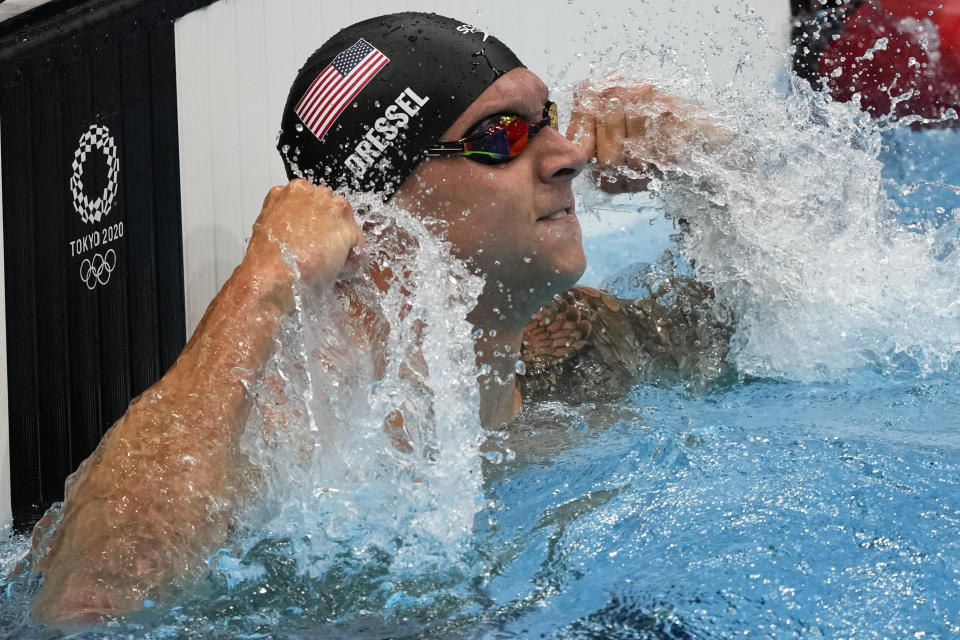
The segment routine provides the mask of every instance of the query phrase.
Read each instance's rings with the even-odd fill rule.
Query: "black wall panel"
[[[106,429],[123,413],[131,398],[155,381],[173,362],[185,342],[173,19],[208,2],[97,1],[76,3],[54,2],[0,27],[0,139],[2,182],[12,496],[16,525],[28,527],[49,503],[61,499],[65,477],[91,452]]]

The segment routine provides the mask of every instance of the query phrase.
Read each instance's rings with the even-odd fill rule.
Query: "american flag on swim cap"
[[[338,54],[310,85],[296,106],[294,111],[303,123],[320,141],[346,107],[389,61],[382,52],[361,37],[355,44]]]

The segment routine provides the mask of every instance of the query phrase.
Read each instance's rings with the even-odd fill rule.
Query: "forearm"
[[[256,476],[238,448],[250,405],[245,385],[255,380],[274,348],[281,318],[294,309],[293,283],[316,290],[331,289],[337,277],[356,268],[358,259],[349,260],[352,248],[362,249],[363,239],[348,202],[327,190],[296,179],[269,192],[255,226],[244,260],[211,304],[186,348],[167,374],[132,403],[125,415],[111,428],[94,453],[68,481],[66,496],[57,527],[46,517],[35,532],[32,570],[44,573],[44,585],[34,601],[34,616],[47,621],[83,623],[138,610],[144,599],[162,599],[204,569],[206,556],[227,539],[235,512],[256,484]]]
[[[44,585],[34,604],[35,615],[47,621],[87,621],[140,609],[143,599],[158,600],[203,568],[206,555],[227,538],[231,521],[242,495],[249,492],[249,470],[236,448],[249,408],[243,377],[255,374],[272,351],[280,319],[292,304],[288,286],[276,286],[276,279],[265,278],[262,271],[245,264],[237,270],[212,303],[183,353],[164,377],[135,400],[69,482],[61,521],[50,539],[50,550],[33,568],[44,573]]]

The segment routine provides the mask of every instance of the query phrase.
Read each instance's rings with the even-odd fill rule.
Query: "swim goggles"
[[[464,137],[454,142],[438,142],[426,150],[426,156],[431,157],[461,155],[478,162],[491,165],[509,162],[520,154],[534,135],[547,126],[558,129],[558,115],[556,103],[547,101],[544,106],[542,120],[530,124],[517,115],[495,115],[482,121]]]

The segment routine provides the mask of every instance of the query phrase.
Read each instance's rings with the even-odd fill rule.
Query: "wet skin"
[[[291,288],[295,276],[279,247],[296,257],[300,280],[322,290],[330,290],[337,278],[355,269],[363,239],[349,204],[326,189],[297,179],[268,193],[243,260],[211,304],[175,365],[129,407],[71,479],[58,526],[47,517],[35,529],[31,571],[45,573],[45,583],[32,604],[36,619],[59,625],[86,624],[142,610],[143,601],[165,602],[204,572],[206,557],[229,539],[232,520],[244,501],[255,493],[256,475],[237,448],[251,406],[240,371],[255,377],[275,346],[280,320],[294,309]],[[396,202],[425,218],[452,243],[453,251],[486,277],[486,287],[469,319],[485,333],[476,343],[478,359],[506,378],[518,357],[523,328],[536,309],[575,282],[586,266],[570,183],[594,154],[603,165],[626,158],[631,162],[656,161],[658,149],[671,149],[669,117],[662,136],[657,132],[657,114],[632,123],[615,113],[628,103],[651,100],[650,88],[597,93],[601,100],[580,102],[567,137],[582,132],[580,147],[549,127],[539,132],[516,159],[501,166],[486,166],[459,156],[422,162],[395,195]],[[507,111],[537,122],[548,94],[545,86],[531,71],[516,68],[493,83],[447,131],[444,140],[455,140],[488,115]],[[481,379],[481,422],[493,428],[513,418],[521,402],[514,384]],[[655,144],[648,153],[637,143],[624,153],[632,130]]]
[[[355,253],[364,243],[349,203],[325,190],[298,179],[268,192],[244,258],[212,302],[183,352],[162,378],[134,400],[68,482],[58,524],[52,514],[44,517],[34,531],[29,570],[44,573],[44,584],[32,602],[33,615],[39,621],[66,627],[83,625],[142,610],[144,599],[163,603],[202,574],[209,554],[228,539],[235,515],[256,484],[256,474],[237,447],[251,405],[240,370],[255,374],[274,350],[280,319],[293,310],[292,285],[296,276],[282,256],[281,245],[297,256],[301,281],[318,289],[330,289],[337,278],[356,267]]]
[[[451,242],[454,254],[468,262],[485,280],[485,289],[468,319],[484,333],[477,343],[478,363],[491,366],[491,375],[481,378],[481,422],[492,427],[509,421],[520,408],[520,398],[510,375],[519,356],[523,329],[533,313],[559,293],[573,285],[586,268],[580,226],[574,210],[572,179],[582,171],[588,159],[583,149],[549,126],[536,134],[518,156],[505,164],[487,165],[462,157],[433,158],[422,163],[394,194],[395,203],[432,222],[432,228]],[[494,114],[517,114],[532,123],[540,119],[549,94],[545,85],[534,73],[521,67],[505,74],[483,92],[445,133],[442,140],[456,140],[464,136],[476,123]]]
[[[398,190],[393,199],[401,207],[438,221],[434,228],[452,243],[454,253],[486,278],[486,289],[478,306],[477,321],[484,324],[518,324],[522,327],[534,312],[555,294],[573,285],[586,267],[572,189],[572,179],[583,170],[588,158],[583,149],[567,140],[560,132],[548,127],[538,132],[517,158],[501,165],[487,165],[462,157],[431,158],[421,164]],[[549,94],[543,82],[531,71],[519,67],[505,74],[481,94],[444,134],[443,140],[460,139],[478,122],[494,114],[517,114],[532,123],[540,119]]]

